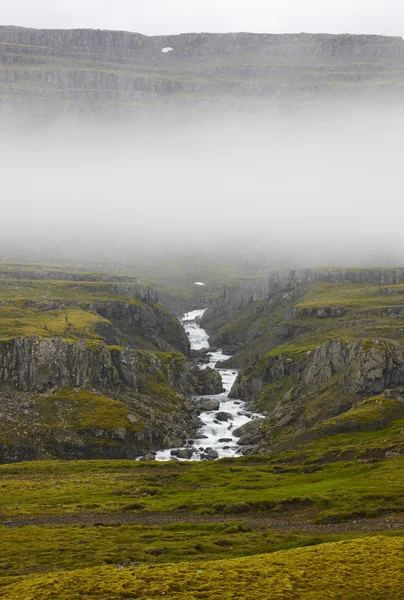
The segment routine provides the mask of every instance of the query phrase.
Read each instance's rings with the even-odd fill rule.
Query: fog
[[[143,260],[196,254],[200,256],[248,256],[254,267],[346,265],[379,265],[404,264],[404,241],[401,233],[404,216],[401,175],[403,118],[398,110],[390,108],[334,116],[296,115],[280,118],[239,117],[225,121],[213,117],[180,125],[99,124],[94,122],[58,121],[45,129],[25,127],[17,130],[3,125],[0,143],[1,208],[0,239],[0,257],[16,259],[90,261],[136,264]]]
[[[322,0],[252,0],[172,0],[109,0],[70,0],[66,2],[57,2],[50,0],[1,0],[1,18],[3,24],[43,28],[93,28],[129,30],[151,35],[169,34],[196,31],[222,32],[227,31],[247,31],[281,33],[287,32],[374,33],[389,35],[404,35],[403,23],[404,11],[402,0],[364,0],[329,2]]]

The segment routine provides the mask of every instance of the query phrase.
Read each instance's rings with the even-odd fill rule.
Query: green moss
[[[136,431],[140,428],[131,424],[128,419],[129,408],[121,401],[107,397],[99,393],[83,390],[66,389],[47,396],[40,396],[37,401],[38,410],[40,411],[41,421],[45,426],[52,428],[59,428],[63,423],[63,427],[70,427],[79,431],[90,432],[96,430],[104,430],[109,433],[122,429],[129,431]]]
[[[268,599],[268,592],[273,600],[283,598],[313,600],[335,598],[373,600],[384,597],[399,598],[404,595],[404,584],[401,575],[401,558],[404,548],[403,538],[379,537],[340,542],[251,557],[200,563],[196,565],[184,563],[118,569],[112,566],[76,570],[72,572],[30,576],[0,588],[0,597],[9,600],[46,600],[52,598],[75,600],[81,598],[119,600],[124,597],[143,598],[162,596],[178,600],[190,600],[209,596],[226,599],[235,598]]]
[[[0,549],[0,586],[23,576],[40,572],[65,571],[114,564],[127,565],[134,562],[144,564],[164,564],[172,562],[197,562],[277,552],[287,549],[310,546],[358,537],[358,534],[310,534],[261,530],[253,531],[247,523],[238,521],[228,521],[222,524],[211,523],[197,524],[178,523],[161,527],[136,525],[94,527],[88,526],[37,526],[33,524],[14,528],[0,527],[2,542]],[[369,537],[368,533],[360,537]],[[402,535],[399,531],[394,536]]]
[[[90,338],[99,338],[97,331],[97,326],[101,324],[110,324],[108,320],[94,313],[79,309],[52,310],[44,312],[22,307],[6,305],[7,306],[0,306],[0,341],[4,341],[17,337],[39,336],[44,338],[51,337],[61,337],[67,339],[77,339],[83,336]]]
[[[158,494],[140,499],[147,512],[168,512],[181,510],[186,518],[187,511],[198,512],[209,507],[213,512],[237,514],[241,505],[248,511],[262,511],[269,514],[276,509],[289,511],[292,504],[298,514],[308,510],[309,518],[325,518],[329,512],[349,512],[353,514],[370,509],[385,510],[404,510],[403,500],[404,458],[378,463],[338,462],[321,465],[285,465],[286,455],[276,457],[247,457],[236,459],[225,459],[211,463],[139,463],[135,461],[120,461],[37,462],[0,466],[1,495],[0,500],[0,513],[4,518],[21,515],[40,516],[82,512],[89,503],[97,505],[93,512],[117,514],[134,500],[132,494],[137,488],[153,487],[158,489]]]

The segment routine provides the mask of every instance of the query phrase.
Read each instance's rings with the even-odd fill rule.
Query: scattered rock
[[[170,455],[178,458],[181,459],[189,459],[193,456],[194,452],[194,448],[180,448],[182,449],[171,450]]]
[[[398,452],[394,451],[387,451],[385,454],[385,458],[389,460],[397,458],[403,456],[403,455]]]
[[[156,458],[156,454],[150,453],[148,453],[139,459],[141,461],[145,461],[149,462],[150,461],[154,461]]]
[[[216,419],[220,422],[227,422],[231,420],[233,420],[233,416],[229,413],[223,411],[219,411],[221,412],[216,413]]]

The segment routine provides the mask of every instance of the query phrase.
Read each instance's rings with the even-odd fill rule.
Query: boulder
[[[181,459],[189,459],[193,456],[194,452],[194,448],[180,448],[182,449],[171,450],[170,455],[178,458]]]
[[[209,399],[200,399],[198,402],[198,406],[202,411],[206,412],[215,411],[219,409],[220,407],[220,402],[219,400]]]
[[[233,432],[235,436],[240,437],[247,435],[256,435],[259,430],[260,432],[262,424],[261,420],[254,420],[245,424],[238,428]]]
[[[203,395],[212,395],[221,393],[223,390],[223,385],[221,376],[219,372],[209,367],[200,370],[198,366],[193,370],[193,374],[196,379],[196,389],[198,394]]]
[[[151,453],[147,453],[147,454],[140,458],[139,460],[142,461],[146,461],[148,462],[156,460],[156,454]]]
[[[202,456],[207,460],[214,460],[218,459],[218,452],[211,448],[207,448],[204,454],[200,456],[202,457]]]
[[[233,416],[229,413],[222,411],[219,412],[215,414],[216,418],[219,422],[227,422],[231,420],[233,420]]]

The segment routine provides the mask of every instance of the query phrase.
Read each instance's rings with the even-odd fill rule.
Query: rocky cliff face
[[[84,340],[74,343],[56,339],[47,339],[43,340],[33,337],[28,337],[0,343],[0,384],[5,384],[19,390],[28,392],[46,392],[61,388],[83,388],[87,386],[97,387],[106,390],[132,389],[136,392],[142,388],[142,379],[145,374],[157,375],[162,374],[166,377],[167,383],[176,391],[183,394],[215,394],[222,392],[222,383],[219,373],[210,369],[201,370],[194,367],[192,362],[186,363],[184,356],[178,353],[158,353],[146,352],[127,347],[109,347],[100,342],[88,342]]]
[[[312,351],[302,352],[297,355],[280,355],[263,359],[255,363],[240,373],[231,392],[231,397],[241,397],[249,402],[251,408],[264,410],[266,417],[265,421],[255,425],[252,444],[257,444],[254,450],[263,450],[271,440],[276,448],[276,440],[281,447],[286,433],[290,438],[285,447],[293,447],[294,438],[301,438],[305,433],[328,419],[344,414],[355,406],[359,400],[377,395],[387,390],[402,389],[404,382],[404,346],[390,340],[363,340],[350,342],[338,340],[329,340]],[[339,431],[344,431],[343,424],[354,430],[356,425],[347,419],[340,423]],[[251,443],[251,436],[244,443]],[[370,419],[370,427],[375,425]]]
[[[0,458],[4,461],[52,457],[73,458],[131,458],[166,447],[180,444],[188,437],[193,437],[200,425],[195,408],[185,399],[188,394],[219,393],[223,385],[217,372],[199,371],[179,353],[155,353],[136,350],[131,348],[109,347],[102,343],[89,343],[85,341],[69,343],[59,339],[42,340],[32,337],[13,340],[0,344]]]
[[[194,109],[231,107],[242,110],[251,105],[267,110],[269,104],[288,103],[303,103],[319,97],[364,96],[400,97],[404,92],[402,69],[404,62],[404,44],[402,38],[371,35],[342,35],[310,34],[282,35],[239,33],[229,34],[188,34],[150,37],[135,33],[91,30],[38,30],[15,27],[0,27],[0,77],[1,105],[13,107],[29,102],[55,113],[83,110],[126,115],[143,113],[161,107],[190,107]],[[165,48],[172,48],[166,53],[161,52]]]
[[[333,268],[331,269],[302,269],[275,271],[265,276],[255,279],[241,280],[238,285],[234,285],[229,288],[225,287],[220,297],[212,302],[209,308],[205,313],[202,320],[202,325],[209,330],[214,323],[215,330],[219,328],[227,317],[245,308],[255,302],[270,300],[278,294],[290,294],[299,287],[323,283],[370,284],[387,286],[401,284],[404,280],[404,268],[380,268],[346,269]]]
[[[240,397],[251,401],[258,398],[260,394],[268,384],[272,384],[286,377],[290,377],[296,382],[308,387],[314,392],[318,392],[335,376],[341,377],[340,381],[342,389],[349,394],[375,394],[404,384],[404,347],[390,340],[373,340],[349,342],[338,340],[329,340],[317,348],[297,357],[282,355],[267,359],[260,364],[255,364],[239,374],[231,393],[232,397]]]

